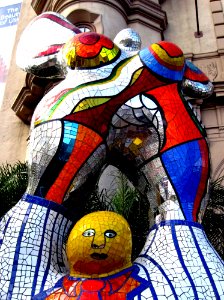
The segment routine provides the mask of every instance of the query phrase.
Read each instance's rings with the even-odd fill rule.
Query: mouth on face
[[[98,260],[104,260],[109,256],[107,254],[101,253],[93,253],[90,255],[93,259]]]

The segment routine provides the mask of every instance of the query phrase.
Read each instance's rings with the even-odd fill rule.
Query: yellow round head
[[[100,211],[98,212],[90,213],[78,221],[73,228],[69,236],[66,250],[70,268],[70,275],[78,277],[102,277],[113,274],[119,271],[131,266],[132,237],[130,228],[126,220],[119,214],[109,211]]]

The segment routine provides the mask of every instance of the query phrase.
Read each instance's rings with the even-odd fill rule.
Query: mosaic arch
[[[209,170],[209,152],[204,129],[189,105],[187,97],[208,97],[213,91],[212,85],[204,74],[190,62],[186,61],[180,48],[170,42],[162,41],[140,50],[140,36],[132,29],[126,29],[115,38],[116,43],[103,35],[95,33],[82,33],[60,14],[48,12],[35,18],[28,26],[21,37],[17,52],[17,64],[26,71],[38,76],[64,79],[43,97],[35,110],[32,121],[28,162],[29,166],[29,181],[26,193],[18,203],[1,220],[0,268],[1,272],[0,299],[53,299],[62,300],[75,299],[79,300],[156,299],[224,299],[224,269],[223,262],[207,240],[203,228],[197,221],[206,193]],[[131,233],[128,223],[119,215],[112,212],[98,212],[85,216],[73,226],[71,213],[65,205],[70,193],[84,186],[90,177],[97,178],[105,164],[109,162],[111,156],[115,156],[115,161],[127,164],[135,176],[136,188],[141,190],[147,183],[156,190],[149,195],[150,206],[158,208],[159,212],[149,233],[144,247],[136,260],[131,262]],[[160,207],[154,198],[155,193],[160,193],[163,203]],[[77,199],[73,204],[73,208],[78,211]],[[71,232],[65,247],[65,241],[72,226]]]

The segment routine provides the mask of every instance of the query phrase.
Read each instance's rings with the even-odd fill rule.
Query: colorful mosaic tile
[[[50,299],[65,300],[73,299],[82,300],[149,300],[178,299],[185,300],[224,299],[224,264],[208,241],[201,225],[197,223],[198,214],[202,214],[201,203],[205,201],[209,172],[209,152],[204,128],[188,103],[186,96],[198,98],[206,97],[212,94],[213,88],[208,78],[196,67],[185,59],[181,49],[170,42],[162,41],[140,50],[140,37],[133,29],[126,29],[117,35],[114,42],[103,35],[95,33],[80,33],[76,27],[59,14],[49,12],[36,17],[25,30],[18,45],[17,62],[26,71],[38,76],[64,79],[44,96],[35,110],[32,121],[28,159],[29,171],[29,181],[26,193],[16,206],[3,217],[0,223],[0,300]],[[136,260],[131,262],[131,234],[127,222],[120,216],[112,212],[97,212],[86,216],[75,224],[68,239],[66,256],[66,239],[72,225],[73,214],[79,209],[82,193],[74,201],[70,210],[65,208],[71,193],[80,191],[84,192],[89,180],[97,180],[104,167],[109,163],[128,166],[126,174],[136,184],[136,189],[143,190],[147,184],[151,189],[147,194],[152,210],[160,212],[155,219],[155,224],[150,230],[144,247]]]

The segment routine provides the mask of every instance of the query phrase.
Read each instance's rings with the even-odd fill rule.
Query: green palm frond
[[[113,211],[113,209],[109,200],[106,189],[103,189],[100,193],[97,189],[92,192],[90,197],[85,205],[85,214],[86,214],[97,211]]]
[[[222,183],[224,180],[224,176],[211,183],[210,190],[210,198],[203,219],[202,223],[203,225],[208,238],[223,260],[224,258],[224,187]]]
[[[123,216],[127,219],[129,218],[133,205],[134,202],[139,200],[139,196],[140,196],[137,190],[129,185],[128,181],[126,177],[123,173],[119,172],[116,179],[117,186],[116,191],[114,195],[111,200],[111,202],[113,206],[115,211]]]
[[[132,233],[133,248],[132,251],[132,259],[134,260],[139,254],[144,245],[147,235],[149,227],[149,212],[150,206],[148,200],[144,196],[140,194],[136,188],[131,185],[127,178],[123,173],[119,171],[115,177],[116,187],[116,191],[114,195],[111,200],[111,203],[114,208],[114,211],[118,213],[124,217],[128,222],[130,226]]]
[[[25,191],[27,186],[28,181],[27,166],[26,164],[21,162],[17,162],[16,164],[12,165],[7,163],[1,166],[0,167],[0,216],[4,215],[9,209],[17,203]]]

